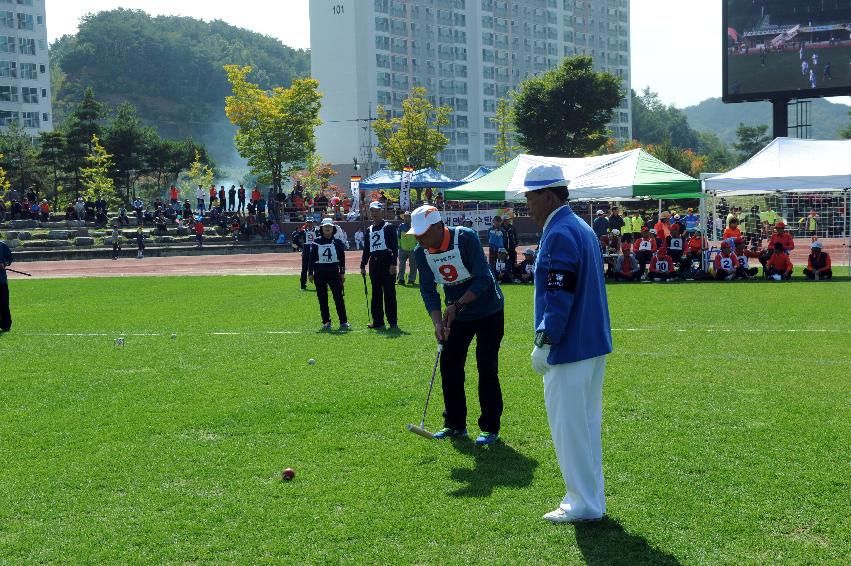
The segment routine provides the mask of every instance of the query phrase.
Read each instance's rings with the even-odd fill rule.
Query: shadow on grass
[[[453,481],[468,484],[450,493],[454,497],[489,497],[496,487],[524,488],[531,484],[534,470],[539,465],[538,461],[521,454],[511,447],[501,442],[485,448],[477,447],[468,439],[453,439],[452,443],[458,451],[474,458],[474,468],[453,468],[450,475]]]
[[[626,566],[648,565],[677,566],[681,564],[677,558],[653,547],[642,537],[630,534],[616,521],[607,516],[602,521],[587,523],[576,523],[575,528],[575,537],[586,564],[593,566],[621,565]]]

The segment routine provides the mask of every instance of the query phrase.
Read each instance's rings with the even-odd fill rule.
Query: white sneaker
[[[543,516],[543,519],[555,523],[567,523],[590,522],[598,521],[602,519],[602,517],[592,517],[588,518],[582,517],[578,517],[568,512],[560,506],[559,507]]]

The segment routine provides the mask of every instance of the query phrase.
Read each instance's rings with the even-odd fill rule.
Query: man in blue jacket
[[[427,310],[433,322],[437,341],[445,345],[440,362],[445,407],[444,416],[444,428],[433,435],[438,439],[467,436],[466,423],[467,410],[464,386],[466,360],[470,343],[476,338],[476,359],[479,376],[479,395],[481,415],[478,421],[481,432],[475,441],[478,446],[491,445],[499,439],[500,425],[503,403],[498,374],[498,355],[504,332],[504,302],[502,293],[490,270],[477,234],[473,230],[463,227],[447,228],[436,207],[424,204],[411,214],[411,234],[415,235],[419,244],[414,253],[420,275],[420,291]],[[446,307],[443,313],[437,283],[443,287]]]
[[[14,260],[10,249],[4,242],[0,241],[0,331],[7,332],[11,329],[12,322],[9,304],[9,290],[6,269]]]
[[[601,443],[602,389],[607,355],[613,350],[600,247],[594,231],[567,206],[568,184],[560,167],[543,165],[530,169],[523,183],[530,215],[543,228],[535,271],[535,345],[532,354],[532,367],[544,378],[544,394],[549,423],[558,461],[566,486],[566,494],[558,508],[543,516],[547,520],[558,523],[601,519],[605,512]]]

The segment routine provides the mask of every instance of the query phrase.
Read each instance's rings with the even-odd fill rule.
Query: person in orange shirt
[[[197,247],[201,248],[203,245],[204,226],[203,222],[200,220],[194,224],[194,230],[196,235]]]
[[[775,249],[778,242],[782,244],[783,249],[787,254],[793,250],[795,246],[794,241],[791,234],[785,230],[785,222],[780,221],[775,224],[775,232],[771,237],[769,243],[769,249]]]
[[[50,207],[47,200],[43,199],[39,206],[39,209],[42,221],[48,221],[50,216]]]
[[[217,185],[211,185],[210,189],[209,190],[209,194],[210,210],[214,209],[213,208],[212,201],[218,198],[218,192],[216,186]]]
[[[174,205],[178,204],[179,195],[178,190],[173,184],[170,188],[170,200],[172,205]]]
[[[790,279],[793,270],[793,266],[788,254],[784,251],[782,242],[777,242],[774,246],[774,252],[765,264],[764,271],[765,276],[772,278],[777,281]]]
[[[650,270],[649,277],[654,281],[658,282],[663,281],[667,282],[672,281],[675,275],[674,270],[674,264],[673,259],[669,256],[665,246],[659,248],[657,252],[652,257],[650,261]]]
[[[670,225],[670,213],[666,211],[661,214],[659,221],[655,224],[654,228],[658,237],[664,241],[671,234]]]
[[[647,227],[643,226],[641,230],[641,237],[633,243],[633,250],[640,265],[640,275],[643,276],[646,270],[646,266],[658,248],[655,238],[652,237]]]
[[[735,278],[736,274],[736,270],[739,266],[739,262],[737,257],[731,250],[731,245],[727,240],[721,243],[721,253],[715,255],[714,262],[715,280],[725,280],[729,281]]]
[[[258,187],[255,186],[252,191],[251,196],[251,201],[255,204],[255,208],[262,197],[261,193],[258,188]]]
[[[804,275],[811,280],[822,280],[832,278],[831,260],[829,254],[822,251],[822,242],[816,241],[811,244],[811,253],[808,258],[808,265],[803,271]]]
[[[724,240],[732,239],[733,241],[742,237],[742,233],[738,226],[739,221],[735,217],[730,220],[730,225],[724,230],[723,237]]]

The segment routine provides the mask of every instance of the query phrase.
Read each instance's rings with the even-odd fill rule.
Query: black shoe
[[[378,325],[373,324],[369,324],[368,323],[367,328],[375,330],[383,330],[386,328],[384,324]]]

